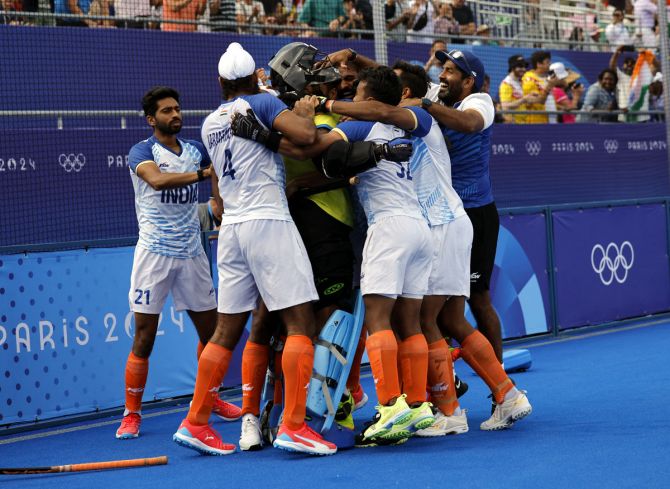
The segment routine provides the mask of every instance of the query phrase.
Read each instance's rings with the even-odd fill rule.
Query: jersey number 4
[[[397,162],[400,168],[398,169],[401,170],[396,173],[399,178],[405,178],[410,181],[413,180],[410,169],[410,166],[408,162],[406,169],[404,163]]]
[[[235,178],[235,174],[236,170],[233,169],[232,160],[232,154],[230,150],[226,149],[224,153],[224,161],[223,172],[221,176],[223,178],[229,176],[233,181]]]

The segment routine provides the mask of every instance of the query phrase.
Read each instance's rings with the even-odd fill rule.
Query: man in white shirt
[[[606,27],[605,32],[606,38],[613,50],[620,46],[633,44],[634,40],[624,23],[624,15],[622,11],[617,9],[612,13],[612,22]]]

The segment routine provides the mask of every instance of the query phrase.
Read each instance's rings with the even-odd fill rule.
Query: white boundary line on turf
[[[638,329],[670,323],[670,322],[667,318],[665,319],[643,324],[622,327],[578,335],[539,342],[526,345],[512,345],[510,349],[516,349],[523,348],[528,349],[540,346],[552,345],[553,344],[590,338],[619,332]]]

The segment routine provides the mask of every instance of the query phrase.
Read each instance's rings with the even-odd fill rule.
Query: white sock
[[[511,389],[505,394],[504,401],[506,401],[513,398],[517,396],[519,391],[515,388],[517,387],[512,387],[512,389]]]

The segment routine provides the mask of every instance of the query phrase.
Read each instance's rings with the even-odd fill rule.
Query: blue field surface
[[[206,457],[176,445],[170,439],[186,412],[186,405],[145,412],[140,439],[123,441],[114,439],[118,419],[104,419],[0,438],[0,466],[8,467],[53,465],[168,455],[170,464],[164,466],[112,471],[45,475],[0,476],[0,487],[5,488],[236,488],[269,487],[300,489],[417,487],[436,488],[611,488],[670,487],[670,412],[667,401],[670,396],[670,370],[667,359],[670,342],[670,321],[656,321],[527,342],[513,348],[529,348],[533,358],[532,370],[511,375],[519,388],[527,390],[534,412],[509,430],[497,432],[481,432],[478,425],[490,415],[487,387],[459,360],[456,369],[471,388],[460,401],[467,410],[471,431],[462,435],[430,439],[412,439],[402,446],[344,450],[332,457],[307,457],[268,447],[259,452],[240,452],[226,457]],[[239,422],[226,423],[217,420],[213,423],[226,441],[238,442]],[[357,422],[372,417],[374,390],[369,374],[363,377],[363,386],[372,399],[366,407],[356,413]]]

